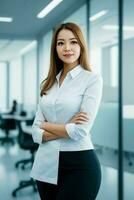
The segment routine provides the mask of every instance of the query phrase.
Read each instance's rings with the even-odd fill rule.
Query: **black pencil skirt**
[[[35,181],[37,182],[37,186],[41,200],[95,200],[96,197],[100,187],[101,181],[101,169],[99,161],[96,155],[95,150],[91,150],[62,152],[60,152],[59,166],[58,179],[58,184],[56,185],[44,182],[39,181]]]

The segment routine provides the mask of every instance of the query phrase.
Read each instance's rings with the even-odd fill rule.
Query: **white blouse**
[[[91,138],[90,131],[96,116],[101,100],[103,83],[101,75],[93,72],[88,71],[84,69],[79,65],[73,69],[68,72],[61,86],[59,86],[59,79],[61,74],[61,70],[56,77],[56,81],[52,87],[47,93],[47,95],[43,95],[40,100],[33,125],[33,131],[32,135],[35,142],[39,144],[39,147],[37,151],[31,173],[31,175],[34,179],[55,184],[57,184],[58,173],[59,155],[59,151],[77,151],[93,149],[94,147],[92,143]],[[62,138],[42,143],[42,135],[44,130],[40,129],[40,125],[45,121],[60,124],[65,124],[66,131],[68,132],[69,138]],[[89,121],[82,124],[69,123],[69,120],[79,111],[87,112],[89,117]]]

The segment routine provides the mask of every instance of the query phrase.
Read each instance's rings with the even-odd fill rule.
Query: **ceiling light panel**
[[[0,22],[12,22],[13,20],[13,18],[7,17],[0,17]]]
[[[99,12],[89,18],[89,19],[91,22],[95,21],[103,16],[107,14],[108,10],[103,10]]]
[[[64,0],[54,0],[50,2],[42,11],[37,14],[37,18],[43,18],[49,13],[58,5]]]

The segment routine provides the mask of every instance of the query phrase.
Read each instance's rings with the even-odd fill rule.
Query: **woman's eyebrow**
[[[60,40],[64,41],[65,39],[60,38],[58,39],[57,40],[57,41]],[[76,38],[71,38],[68,40],[74,40],[75,39],[76,41]]]
[[[73,40],[77,38],[71,38],[68,40]]]
[[[60,40],[65,40],[63,39],[59,39],[61,38],[57,39],[57,41]]]

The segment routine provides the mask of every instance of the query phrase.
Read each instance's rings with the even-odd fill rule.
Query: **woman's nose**
[[[65,45],[65,50],[70,50],[70,46],[67,42]]]

